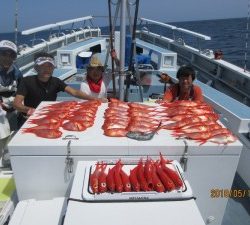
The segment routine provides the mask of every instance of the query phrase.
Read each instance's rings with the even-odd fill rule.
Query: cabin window
[[[101,45],[99,44],[97,45],[96,45],[92,47],[91,46],[89,51],[92,52],[94,53],[92,54],[97,53],[101,53]]]
[[[67,66],[71,65],[70,55],[68,54],[61,54],[61,62],[63,66]]]
[[[136,54],[138,54],[138,55],[143,53],[143,48],[136,46]]]
[[[173,67],[174,65],[174,57],[172,56],[164,56],[163,61],[163,66],[166,67]]]

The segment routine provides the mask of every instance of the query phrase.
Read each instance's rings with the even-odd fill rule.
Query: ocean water
[[[224,59],[238,66],[243,68],[245,64],[245,51],[247,54],[247,59],[246,61],[247,69],[250,70],[250,40],[247,40],[246,39],[246,34],[247,18],[236,18],[232,19],[209,20],[199,21],[184,22],[172,23],[168,23],[178,27],[188,29],[211,37],[211,41],[201,41],[201,49],[222,50]],[[172,37],[172,33],[168,29],[164,29],[161,27],[153,25],[149,25],[147,28],[152,32],[156,32],[162,35]],[[194,47],[198,48],[198,43],[196,39],[184,34],[184,35],[179,34],[176,31],[175,35],[177,38],[180,37],[184,39],[186,44],[190,45]],[[26,44],[31,45],[32,36],[22,36],[19,32],[18,37],[18,45],[26,43]],[[0,33],[0,40],[4,39],[8,39],[14,41],[14,33]],[[47,38],[49,34],[48,32],[39,32],[39,38]],[[104,34],[108,32],[108,28],[106,26],[103,32]],[[246,50],[246,40],[249,47]]]

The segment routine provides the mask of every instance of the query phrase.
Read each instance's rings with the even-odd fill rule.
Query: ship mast
[[[120,29],[120,67],[119,86],[119,99],[123,101],[124,99],[124,83],[125,65],[125,49],[126,31],[126,14],[127,0],[121,0],[121,4]]]
[[[15,43],[17,46],[18,32],[18,0],[15,0]]]

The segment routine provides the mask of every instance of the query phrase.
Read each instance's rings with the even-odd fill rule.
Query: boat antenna
[[[15,42],[16,46],[17,44],[18,40],[17,42],[18,36],[18,0],[15,0]]]
[[[247,68],[247,60],[248,44],[248,39],[249,25],[250,9],[250,0],[248,0],[248,9],[247,18],[246,31],[245,40],[246,38],[245,47],[245,52],[244,67],[244,72],[246,72]]]

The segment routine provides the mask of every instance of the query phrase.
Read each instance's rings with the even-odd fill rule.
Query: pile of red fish
[[[156,106],[151,106],[135,103],[126,103],[112,98],[109,106],[104,115],[105,121],[102,127],[105,135],[115,137],[125,137],[128,132],[134,132],[149,133],[154,131],[160,125],[159,129],[173,130],[173,137],[193,139],[203,144],[208,141],[220,144],[225,144],[233,142],[237,139],[228,129],[222,127],[217,121],[220,117],[213,110],[211,106],[203,102],[202,103],[190,101],[177,101],[170,103],[164,102]]]
[[[70,101],[66,101],[64,102],[60,102],[43,107],[36,115],[40,117],[38,118],[29,119],[26,123],[37,125],[29,128],[22,128],[23,133],[32,133],[39,137],[52,139],[59,138],[63,135],[59,128],[63,128],[64,130],[73,131],[84,131],[89,127],[93,126],[96,114],[98,107],[101,103],[98,101],[86,101],[82,102]]]
[[[170,161],[164,159],[161,154],[161,159],[156,161],[148,158],[145,163],[141,159],[138,163],[128,174],[123,170],[123,164],[120,159],[114,166],[107,168],[107,163],[99,162],[96,164],[94,172],[90,176],[90,188],[94,194],[98,193],[111,192],[130,192],[149,191],[164,192],[168,192],[179,189],[183,187],[183,182],[176,170],[169,168],[169,164],[173,167]],[[109,171],[106,173],[107,169]]]

